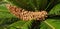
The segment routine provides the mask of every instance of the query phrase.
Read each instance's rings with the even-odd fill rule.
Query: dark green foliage
[[[10,13],[5,6],[6,5],[0,5],[0,29],[4,29],[5,28],[11,24],[20,20],[20,19],[17,18]]]
[[[48,12],[56,5],[59,3],[60,3],[60,0],[7,0],[10,2],[15,5],[27,10],[35,11],[38,10],[36,11],[41,10],[46,10]]]
[[[15,5],[24,9],[31,11],[46,10],[48,12],[48,15],[50,15],[49,17],[47,17],[48,20],[46,20],[47,22],[50,23],[51,25],[54,26],[56,29],[60,29],[60,21],[59,20],[60,20],[60,0],[7,0],[9,4],[9,2],[12,3],[13,5]],[[5,5],[0,5],[0,29],[36,29],[37,27],[38,29],[51,29],[51,27],[45,23],[43,22],[40,22],[40,21],[23,21],[19,19],[10,13],[6,8]],[[4,4],[4,3],[1,3]],[[6,1],[5,2],[6,2]],[[40,28],[39,28],[40,27]]]
[[[56,5],[60,3],[60,0],[48,0],[49,2],[47,7],[46,10],[48,12]]]
[[[44,10],[47,6],[47,0],[7,0],[9,1],[15,5],[27,10],[35,11],[36,10]]]
[[[0,2],[2,1],[4,0],[0,0]]]

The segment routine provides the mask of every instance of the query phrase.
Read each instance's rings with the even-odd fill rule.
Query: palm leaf
[[[58,27],[60,23],[59,24],[60,16],[60,11],[59,13],[60,9],[60,3],[56,5],[51,9],[52,10],[48,13],[50,14],[52,14],[48,17],[47,22],[51,25],[56,29],[60,29],[59,27]],[[51,17],[51,18],[50,19],[50,17]],[[55,24],[55,25],[54,26],[54,24]]]
[[[59,16],[60,17],[60,6],[59,6],[60,4],[59,4],[60,3],[60,0],[7,0],[13,4],[24,9],[26,9],[26,10],[36,11],[36,10],[38,11],[38,10],[46,10],[50,16],[47,18],[48,20],[47,21],[51,25],[54,26],[56,29],[60,29],[60,28],[58,27],[60,23],[59,23],[59,21],[57,22],[57,20],[60,20],[57,18]],[[18,21],[17,23],[16,22],[7,27],[8,29],[17,29],[17,28],[21,29],[20,27],[24,27],[22,29],[28,29],[32,23],[30,21],[24,22],[24,21]],[[49,28],[51,29],[49,25],[45,25],[46,23],[43,23],[43,24],[41,23],[40,26],[41,26],[41,29],[45,29],[46,28],[46,29],[49,29]],[[57,23],[55,23],[53,21],[57,22]],[[24,26],[21,26],[21,25],[24,25]],[[56,16],[58,16],[56,17]],[[20,25],[20,24],[22,24]],[[54,24],[56,24],[54,25]],[[51,15],[52,14],[52,15]],[[51,17],[51,18],[50,18]],[[53,18],[52,18],[53,17]],[[55,17],[55,18],[54,17]],[[5,20],[6,21],[6,20]],[[33,21],[32,21],[33,22]],[[30,23],[30,24],[29,24]],[[42,24],[42,25],[41,24]],[[44,25],[44,26],[43,26]],[[17,26],[18,26],[18,27]],[[45,27],[44,27],[45,26]]]
[[[60,3],[60,0],[48,0],[49,2],[47,8],[45,10],[48,12],[56,5],[59,3]]]
[[[53,14],[60,15],[60,3],[56,5],[51,9],[51,12],[50,10],[49,14]]]
[[[7,27],[9,29],[12,27],[16,29],[16,28],[21,29],[29,29],[30,26],[31,28],[32,22],[33,21],[21,21],[23,20],[16,22],[12,24]]]
[[[38,10],[44,10],[47,6],[47,0],[7,0],[9,1],[17,6],[24,8],[22,9],[31,10],[35,10],[33,11]]]

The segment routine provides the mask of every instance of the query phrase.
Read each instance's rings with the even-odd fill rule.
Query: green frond
[[[31,26],[33,21],[32,20],[30,21],[24,21],[20,20],[22,21],[18,21],[14,23],[13,23],[6,28],[10,29],[12,27],[16,29],[16,28],[21,29],[29,29]]]
[[[47,3],[48,0],[7,0],[10,2],[15,5],[27,10],[35,11],[36,10],[44,10],[47,6],[48,1]]]
[[[56,5],[51,9],[52,10],[48,13],[51,14],[60,15],[60,3]]]
[[[50,26],[49,25],[47,25],[47,23],[44,22],[37,22],[32,20],[31,21],[23,21],[19,19],[14,16],[5,8],[5,4],[3,8],[3,5],[0,5],[0,29],[31,29],[31,26],[34,29],[38,28],[38,26],[40,27],[40,29],[51,29],[51,27],[50,27],[52,25],[54,28],[56,28],[56,29],[60,29],[60,0],[7,0],[8,1],[8,3],[14,4],[12,4],[17,6],[23,8],[23,9],[29,10],[29,11],[36,11],[36,10],[39,11],[39,10],[46,10],[48,12],[48,15],[51,15],[47,17],[47,20],[46,21],[50,24]],[[36,25],[37,27],[33,26],[33,24],[35,24],[35,23],[41,23],[41,24],[38,24]],[[51,17],[49,18],[49,17]],[[39,25],[37,26],[37,25]],[[4,3],[3,4],[4,4]]]
[[[60,0],[47,0],[49,1],[47,6],[45,10],[48,12],[56,5],[60,3]]]

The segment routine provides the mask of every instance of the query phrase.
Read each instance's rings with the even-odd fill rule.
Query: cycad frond
[[[7,0],[9,1],[17,6],[27,10],[33,11],[38,10],[44,10],[47,6],[47,1],[49,0]]]

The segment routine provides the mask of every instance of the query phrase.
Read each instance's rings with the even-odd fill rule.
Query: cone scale
[[[48,16],[46,16],[47,14],[47,12],[45,11],[34,12],[32,11],[26,11],[25,9],[21,8],[8,4],[6,4],[7,9],[13,14],[17,17],[23,20],[25,20],[25,21],[34,19],[35,20],[45,20],[43,19]]]

